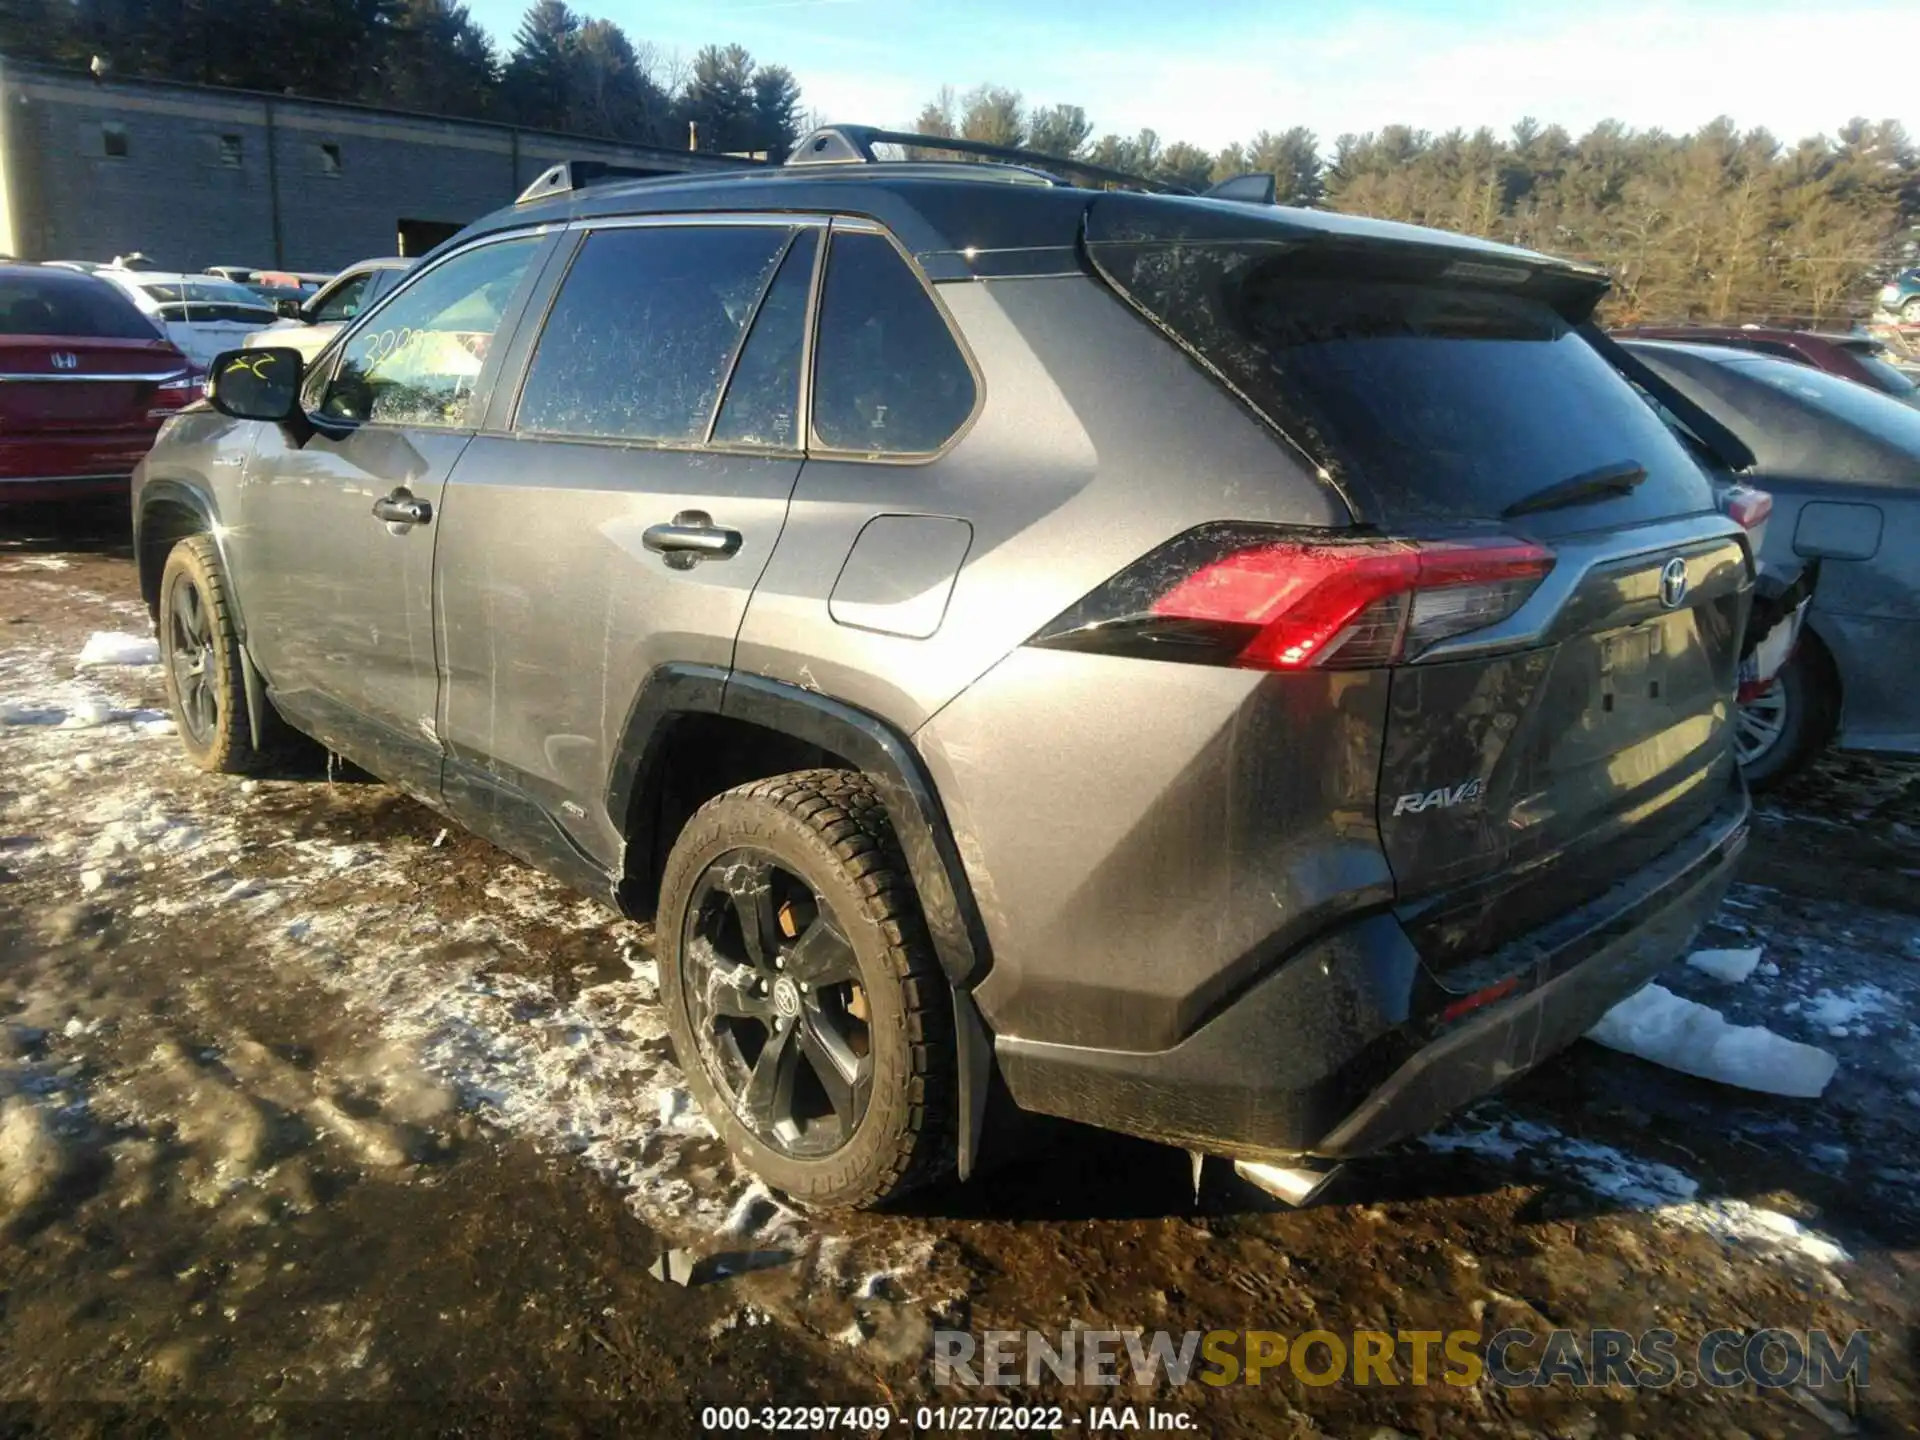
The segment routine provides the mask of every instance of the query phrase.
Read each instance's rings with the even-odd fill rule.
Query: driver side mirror
[[[225,351],[215,357],[207,379],[207,396],[214,407],[222,413],[237,419],[284,423],[302,416],[300,393],[304,364],[301,352],[290,348],[273,347]]]
[[[305,300],[282,296],[274,301],[275,313],[283,319],[305,319]]]

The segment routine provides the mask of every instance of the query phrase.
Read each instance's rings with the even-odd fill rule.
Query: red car
[[[1913,404],[1920,400],[1915,381],[1886,360],[1886,345],[1870,337],[1854,335],[1824,335],[1811,332],[1753,327],[1683,326],[1642,326],[1623,328],[1610,332],[1618,338],[1668,340],[1743,349],[1807,365],[1859,383]]]
[[[203,395],[202,375],[115,286],[76,271],[30,265],[0,265],[0,504],[126,493],[131,472],[149,449],[163,420]]]

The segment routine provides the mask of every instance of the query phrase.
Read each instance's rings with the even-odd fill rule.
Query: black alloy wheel
[[[810,884],[763,851],[737,847],[712,860],[694,882],[680,952],[688,1016],[709,1076],[740,1122],[763,1144],[789,1158],[814,1160],[845,1147],[867,1113],[873,1086],[871,1015],[856,953],[841,922]]]
[[[208,601],[193,577],[181,576],[172,587],[166,622],[169,629],[168,661],[178,700],[178,718],[197,747],[212,746],[220,725],[215,640]]]

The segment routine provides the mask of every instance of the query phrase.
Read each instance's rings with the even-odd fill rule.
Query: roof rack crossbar
[[[797,145],[786,163],[790,166],[874,163],[880,160],[873,147],[878,143],[893,144],[1004,161],[1047,171],[1055,171],[1158,193],[1192,194],[1186,187],[1085,161],[1028,149],[956,137],[892,130],[862,125],[831,125],[814,130]]]

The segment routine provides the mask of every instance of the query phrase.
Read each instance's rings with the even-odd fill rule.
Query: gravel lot
[[[1214,1167],[1195,1198],[1186,1155],[1066,1126],[1031,1126],[987,1178],[880,1216],[799,1214],[733,1170],[681,1089],[657,1010],[648,930],[607,914],[378,784],[346,771],[246,784],[198,775],[177,754],[156,666],[75,664],[95,632],[148,633],[124,541],[37,515],[0,524],[0,1100],[0,1391],[11,1433],[233,1432],[698,1433],[704,1404],[938,1402],[926,1365],[931,1329],[1479,1329],[1665,1325],[1691,1341],[1715,1328],[1873,1330],[1871,1384],[1818,1396],[1737,1390],[1311,1389],[1275,1374],[1261,1387],[1020,1391],[1084,1417],[1094,1400],[1158,1404],[1214,1435],[1805,1435],[1914,1433],[1913,1311],[1920,1177],[1920,766],[1835,759],[1765,806],[1742,881],[1700,945],[1761,946],[1764,963],[1736,986],[1680,965],[1665,983],[1727,1015],[1833,1051],[1840,1070],[1819,1101],[1786,1100],[1714,1086],[1587,1044],[1420,1145],[1352,1172],[1314,1209],[1288,1212]],[[725,1277],[683,1288],[647,1273],[670,1246],[692,1250]]]

